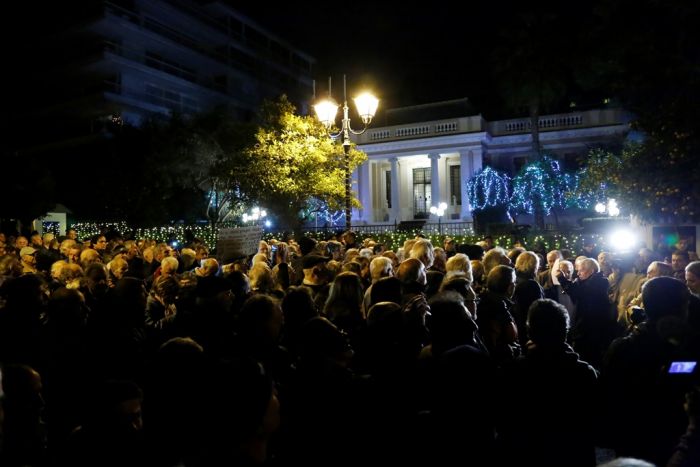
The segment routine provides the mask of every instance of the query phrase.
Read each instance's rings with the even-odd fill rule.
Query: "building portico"
[[[467,183],[485,164],[513,174],[526,162],[531,149],[528,119],[488,122],[479,115],[374,128],[355,138],[358,149],[366,153],[369,158],[354,171],[354,188],[362,207],[353,211],[353,220],[358,224],[391,224],[420,219],[438,221],[430,216],[430,207],[443,202],[448,204],[442,222],[460,222],[472,220],[471,208],[468,202]],[[608,109],[540,117],[540,136],[543,150],[564,159],[586,154],[591,147],[622,141],[629,130],[625,113],[615,109]]]

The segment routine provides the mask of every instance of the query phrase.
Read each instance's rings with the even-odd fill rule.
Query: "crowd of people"
[[[321,241],[306,237],[261,241],[256,254],[223,265],[196,238],[179,248],[167,243],[102,234],[82,240],[69,228],[65,236],[0,234],[0,466],[91,465],[207,466],[214,465],[357,465],[362,462],[489,466],[493,465],[594,466],[602,447],[617,456],[615,465],[700,466],[700,437],[695,426],[700,412],[700,289],[700,262],[693,251],[676,250],[666,259],[645,248],[632,258],[586,245],[579,250],[531,251],[523,243],[506,252],[489,238],[469,246],[447,237],[439,247],[420,235],[399,245],[385,245],[372,238],[358,239],[352,231]]]

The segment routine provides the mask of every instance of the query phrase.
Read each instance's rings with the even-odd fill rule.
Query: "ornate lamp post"
[[[369,93],[364,93],[354,98],[358,113],[363,123],[363,128],[359,131],[352,129],[350,125],[349,109],[347,101],[346,82],[346,78],[343,74],[343,114],[342,125],[337,133],[330,133],[331,138],[334,140],[340,137],[343,146],[344,154],[345,189],[345,207],[346,227],[349,231],[351,227],[351,211],[352,207],[351,196],[351,174],[349,164],[349,153],[351,144],[350,137],[350,133],[357,135],[364,133],[367,129],[376,112],[378,105],[378,99]],[[313,106],[320,121],[329,129],[334,126],[338,107],[338,104],[330,97],[331,91],[331,81],[329,77],[329,98]]]

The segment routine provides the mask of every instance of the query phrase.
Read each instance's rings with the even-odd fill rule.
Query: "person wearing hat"
[[[302,268],[304,277],[301,284],[311,290],[313,299],[319,310],[322,310],[329,293],[329,285],[330,275],[327,266],[327,262],[331,258],[312,253],[302,257]]]
[[[30,246],[24,246],[20,251],[20,257],[21,263],[23,270],[22,274],[32,274],[37,273],[36,262],[35,253],[36,255],[37,250]]]

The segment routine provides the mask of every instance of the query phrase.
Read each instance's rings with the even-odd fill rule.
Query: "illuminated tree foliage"
[[[678,134],[668,139],[651,137],[641,144],[630,144],[624,147],[619,154],[598,150],[591,151],[581,181],[581,188],[601,197],[617,198],[620,204],[634,214],[647,221],[686,222],[700,220],[700,165],[697,158],[697,146],[689,142],[685,135]]]
[[[316,119],[310,116],[298,116],[294,114],[295,107],[284,96],[278,101],[264,103],[261,124],[255,135],[255,144],[247,151],[249,176],[245,181],[245,191],[293,226],[303,213],[308,200],[313,197],[326,203],[331,210],[342,208],[345,195],[343,160],[343,146],[331,140],[325,127]],[[351,171],[366,159],[365,154],[352,148],[350,152],[349,167]],[[359,202],[353,198],[354,205],[359,206]]]
[[[513,192],[510,202],[511,208],[516,212],[534,214],[539,206],[545,216],[550,214],[553,208],[579,207],[586,202],[578,193],[578,180],[576,175],[562,172],[559,162],[548,156],[543,156],[541,160],[528,163],[513,180]]]
[[[491,207],[504,206],[510,202],[509,177],[489,167],[485,167],[482,171],[470,179],[467,183],[467,189],[469,202],[473,211],[480,211]]]

